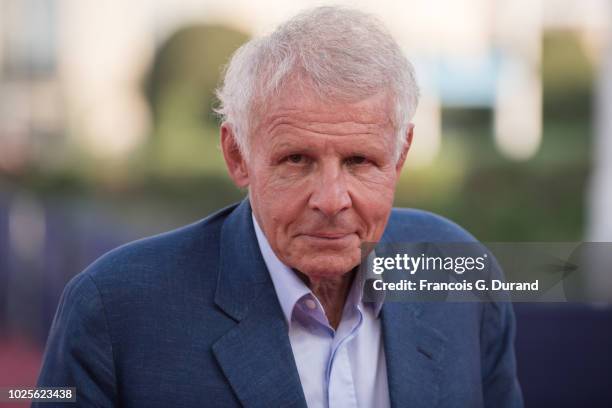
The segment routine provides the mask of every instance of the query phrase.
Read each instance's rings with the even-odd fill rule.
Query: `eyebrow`
[[[353,143],[347,143],[338,145],[338,150],[350,154],[367,154],[368,152],[371,154],[383,154],[387,152],[382,143],[378,143],[370,140],[364,140],[357,144]],[[298,138],[294,136],[289,136],[288,139],[284,138],[278,141],[271,143],[271,152],[277,152],[285,150],[294,150],[292,149],[307,153],[317,149],[313,145],[303,138]]]

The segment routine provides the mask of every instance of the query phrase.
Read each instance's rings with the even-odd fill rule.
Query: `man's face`
[[[282,262],[313,279],[337,277],[349,271],[360,263],[360,243],[378,241],[384,231],[392,205],[396,183],[403,163],[404,153],[399,162],[395,159],[395,133],[388,114],[391,110],[389,99],[385,94],[379,94],[353,104],[340,103],[334,104],[324,103],[314,97],[288,89],[265,106],[265,112],[256,122],[249,141],[250,151],[249,159],[240,165],[242,177],[237,183],[248,186],[252,209],[274,252]]]

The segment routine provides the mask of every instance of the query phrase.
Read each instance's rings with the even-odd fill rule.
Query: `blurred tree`
[[[220,80],[222,69],[233,52],[250,37],[246,34],[221,25],[195,25],[180,29],[167,40],[158,50],[145,83],[145,92],[153,114],[154,127],[147,150],[147,167],[162,174],[190,174],[214,171],[223,168],[221,156],[217,151],[217,124],[212,108],[216,100],[214,91]]]
[[[579,240],[583,238],[585,205],[584,200],[586,183],[591,161],[590,153],[592,100],[594,79],[594,71],[577,33],[570,31],[546,31],[543,37],[541,70],[544,96],[543,135],[542,145],[537,155],[528,161],[518,162],[511,161],[500,155],[493,142],[490,111],[462,107],[444,108],[442,119],[443,145],[437,160],[429,168],[406,173],[395,197],[398,205],[425,208],[453,219],[484,241],[548,241]]]
[[[577,32],[566,30],[545,31],[543,36],[542,59],[542,71],[544,106],[544,113],[545,119],[554,120],[565,120],[569,119],[582,120],[590,120],[592,108],[592,92],[594,76],[594,69],[586,54]]]

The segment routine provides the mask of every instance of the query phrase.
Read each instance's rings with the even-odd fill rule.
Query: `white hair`
[[[248,142],[252,113],[259,104],[271,95],[280,91],[290,76],[292,84],[305,85],[320,97],[340,101],[358,101],[383,91],[388,92],[393,99],[394,111],[390,113],[396,134],[396,159],[398,158],[406,141],[406,133],[418,102],[418,91],[413,68],[401,51],[397,43],[376,18],[360,11],[339,7],[319,7],[302,12],[282,25],[269,35],[249,41],[240,47],[233,55],[226,69],[223,83],[216,93],[221,105],[215,111],[231,126],[239,149],[244,156],[248,157]]]

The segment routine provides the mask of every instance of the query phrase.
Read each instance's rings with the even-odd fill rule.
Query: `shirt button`
[[[306,299],[305,301],[305,305],[311,310],[313,310],[317,308],[316,302],[314,300],[310,299]]]

